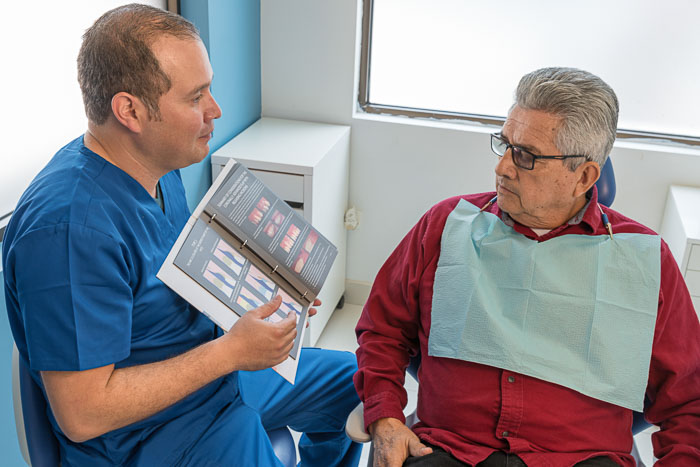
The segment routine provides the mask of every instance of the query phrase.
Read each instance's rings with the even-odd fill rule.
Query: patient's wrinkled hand
[[[418,457],[432,453],[432,449],[424,445],[411,429],[398,419],[392,418],[382,418],[370,425],[369,429],[372,436],[374,451],[374,457],[373,462],[375,467],[401,467],[408,456]]]

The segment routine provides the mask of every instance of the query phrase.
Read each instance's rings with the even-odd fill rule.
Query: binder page
[[[263,271],[240,253],[240,247],[227,240],[208,223],[201,219],[197,219],[174,260],[174,264],[207,290],[239,317],[269,301],[278,294],[282,297],[282,303],[277,311],[266,319],[272,322],[282,321],[289,313],[294,313],[297,321],[297,336],[289,357],[297,359],[305,328],[306,318],[309,306],[297,300],[277,284]]]
[[[216,221],[235,232],[238,228],[249,240],[248,247],[252,249],[274,268],[276,264],[284,268],[302,283],[316,297],[330,270],[337,253],[337,248],[288,205],[280,199],[244,166],[237,164],[210,199],[205,210],[212,214],[216,214]]]

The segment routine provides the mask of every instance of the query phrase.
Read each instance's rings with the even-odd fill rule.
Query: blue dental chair
[[[16,429],[21,453],[28,465],[34,467],[56,467],[60,465],[60,455],[58,442],[53,433],[47,413],[47,403],[40,388],[32,378],[26,363],[20,357],[16,346],[13,346],[12,365],[12,389]],[[285,467],[295,467],[297,462],[295,442],[289,430],[285,427],[267,432],[275,453]]]
[[[598,197],[599,203],[607,207],[611,206],[614,200],[616,193],[616,186],[614,172],[611,160],[609,157],[601,170],[601,174],[595,185],[596,185],[598,192]]]
[[[616,195],[616,186],[613,167],[609,157],[601,171],[600,179],[595,183],[598,191],[598,202],[606,207],[610,207]],[[371,437],[365,430],[364,425],[363,406],[361,402],[349,416],[346,425],[346,432],[353,441],[363,443],[371,441]],[[644,418],[643,414],[638,412],[634,412],[631,430],[634,436],[651,426]],[[408,367],[406,371],[418,382],[418,371],[421,360],[421,354],[419,353],[410,359]],[[411,426],[419,421],[415,411],[406,417],[406,425]],[[373,448],[370,447],[368,466],[372,466],[373,452]]]

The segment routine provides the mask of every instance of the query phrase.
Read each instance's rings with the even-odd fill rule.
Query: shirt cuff
[[[394,418],[399,420],[405,424],[405,418],[401,404],[398,396],[390,392],[382,392],[366,399],[363,404],[365,429],[369,433],[369,426],[380,418]]]

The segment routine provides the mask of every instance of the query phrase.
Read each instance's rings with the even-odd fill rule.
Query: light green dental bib
[[[660,287],[660,238],[654,235],[634,234],[615,234],[613,240],[608,236],[565,235],[539,243],[515,232],[493,214],[482,212],[469,202],[461,200],[447,219],[441,242],[441,251],[434,282],[428,355],[463,360],[492,366],[531,376],[570,388],[588,396],[637,411],[642,411],[649,369]]]

